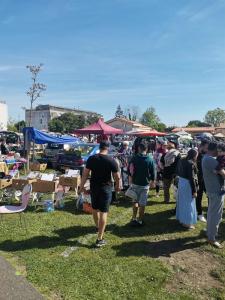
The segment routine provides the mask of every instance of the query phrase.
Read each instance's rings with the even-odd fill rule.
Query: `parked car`
[[[57,168],[60,170],[64,170],[68,168],[73,169],[80,170],[81,174],[86,164],[88,158],[93,155],[97,154],[99,151],[99,144],[83,143],[84,144],[79,144],[73,145],[67,150],[65,150],[61,153],[58,155],[57,164]]]
[[[47,163],[51,165],[53,167],[55,167],[58,159],[59,154],[64,152],[64,145],[62,144],[50,143],[49,142],[44,150],[44,154],[43,158],[46,159]]]

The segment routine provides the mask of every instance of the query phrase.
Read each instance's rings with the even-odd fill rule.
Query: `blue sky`
[[[0,0],[0,98],[8,103],[10,115],[16,120],[24,116],[21,106],[30,106],[26,93],[30,83],[30,76],[25,66],[31,64],[45,63],[39,80],[47,85],[47,90],[36,104],[50,104],[96,111],[103,114],[106,120],[113,117],[117,105],[124,107],[138,105],[142,112],[149,106],[154,106],[161,120],[169,125],[185,125],[189,119],[203,119],[207,110],[219,107],[225,108],[225,0],[37,0]]]

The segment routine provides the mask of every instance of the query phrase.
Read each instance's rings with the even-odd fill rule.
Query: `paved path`
[[[0,256],[0,300],[44,300],[43,296],[41,296],[35,288],[22,276],[19,276],[15,275],[16,271],[4,258]]]

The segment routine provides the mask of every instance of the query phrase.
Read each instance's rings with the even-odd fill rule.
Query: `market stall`
[[[99,119],[98,121],[84,128],[75,130],[74,132],[75,134],[86,135],[94,134],[99,135],[110,135],[123,134],[123,130],[112,127],[104,123],[103,119]]]

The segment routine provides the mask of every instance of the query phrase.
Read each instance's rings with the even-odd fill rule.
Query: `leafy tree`
[[[64,131],[64,123],[60,120],[57,118],[55,118],[51,120],[48,125],[50,131],[53,132],[63,133]]]
[[[205,122],[210,124],[214,126],[219,126],[220,124],[225,122],[225,110],[220,108],[216,108],[216,109],[208,111],[205,116],[204,120]]]
[[[115,113],[115,117],[120,118],[124,117],[124,115],[123,110],[122,110],[120,105],[118,105]]]
[[[211,126],[209,123],[203,122],[199,120],[191,120],[187,125],[187,127],[207,127]]]
[[[82,127],[90,125],[98,121],[101,116],[96,114],[92,114],[94,115],[88,116],[89,117],[85,119],[85,125]],[[81,126],[80,128],[82,128]]]
[[[160,124],[160,120],[158,116],[159,115],[157,115],[154,107],[149,107],[143,114],[141,120],[142,124],[146,125],[147,126],[151,127],[155,129],[157,129],[159,122]]]
[[[74,131],[75,129],[79,129],[89,125],[95,122],[99,119],[99,116],[94,114],[86,118],[84,115],[76,115],[72,113],[65,113],[58,117],[51,120],[48,125],[49,125],[49,130],[53,132],[70,133]]]
[[[166,126],[164,123],[160,122],[160,124],[159,122],[156,129],[161,132],[165,132]]]
[[[7,126],[7,130],[10,131],[17,132],[17,128],[16,128],[14,120],[10,119],[9,120]]]
[[[26,127],[26,122],[23,120],[20,121],[14,124],[18,132],[22,132],[23,128]]]
[[[32,117],[33,103],[40,97],[42,92],[46,90],[46,85],[45,85],[41,83],[37,82],[37,77],[42,68],[43,64],[38,64],[40,65],[29,65],[25,67],[31,72],[31,76],[32,84],[26,94],[27,94],[30,99],[30,113],[29,122],[29,126],[31,126],[32,122]]]

